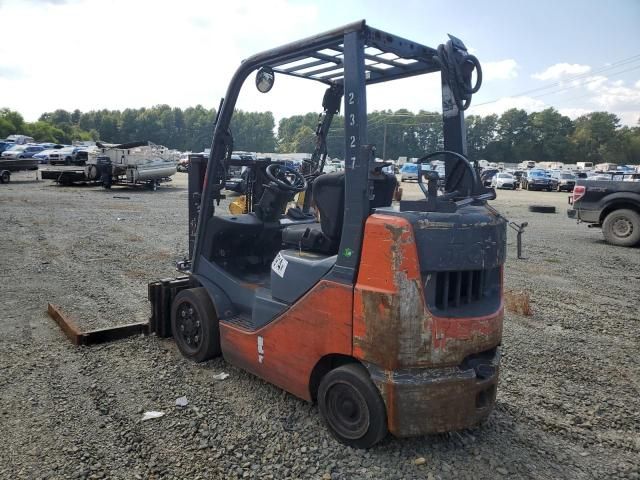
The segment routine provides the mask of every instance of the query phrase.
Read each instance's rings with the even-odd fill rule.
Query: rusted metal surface
[[[388,427],[392,434],[399,437],[404,437],[452,431],[472,427],[487,418],[494,407],[499,373],[499,352],[482,365],[491,372],[488,376],[470,368],[463,370],[457,367],[447,367],[436,369],[402,369],[390,372],[367,364],[373,380],[380,391],[387,407]]]
[[[353,329],[354,355],[367,366],[385,402],[390,430],[395,436],[408,436],[447,431],[470,427],[487,417],[493,408],[498,377],[499,355],[496,349],[501,342],[503,310],[501,300],[495,303],[495,311],[489,315],[474,315],[475,307],[469,307],[469,315],[452,318],[435,314],[427,305],[423,278],[412,223],[405,218],[376,214],[369,217],[366,224],[361,264],[354,293],[354,312]],[[483,371],[479,373],[467,362],[482,352],[494,352],[480,359]],[[419,255],[430,255],[429,250],[423,249]]]
[[[361,266],[354,294],[354,355],[362,360],[373,363],[384,369],[391,370],[406,367],[437,367],[458,365],[469,355],[493,348],[501,342],[503,309],[500,303],[496,311],[489,315],[451,318],[436,315],[429,310],[426,304],[415,241],[411,224],[405,218],[373,214],[367,221]]]
[[[59,306],[49,303],[48,306],[48,313],[74,345],[88,345],[112,341],[138,334],[144,334],[148,333],[149,324],[145,322],[134,323],[112,327],[81,332],[77,326],[69,316],[65,314]]]
[[[79,329],[69,317],[65,315],[59,306],[49,303],[48,306],[48,314],[59,326],[64,333],[74,345],[80,345],[80,338],[82,334]]]

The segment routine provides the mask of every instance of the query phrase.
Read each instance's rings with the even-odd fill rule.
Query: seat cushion
[[[308,251],[330,254],[335,254],[338,247],[337,243],[328,238],[322,231],[320,223],[316,222],[304,224],[294,225],[284,228],[282,232],[282,240],[285,245]]]

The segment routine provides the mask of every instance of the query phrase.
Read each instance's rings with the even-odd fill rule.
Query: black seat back
[[[335,245],[339,244],[343,225],[345,196],[345,173],[343,171],[320,175],[313,183],[313,198],[320,215],[321,228],[324,235]],[[374,189],[374,197],[370,202],[370,208],[386,207],[391,206],[397,183],[395,175],[382,173],[373,183]]]
[[[375,179],[373,184],[374,188],[374,198],[370,202],[370,208],[378,208],[391,206],[397,185],[397,180],[394,174],[381,173],[379,178]]]
[[[312,195],[317,208],[320,214],[321,229],[324,235],[334,244],[339,244],[342,229],[344,213],[345,185],[345,172],[334,172],[321,175],[314,180]]]

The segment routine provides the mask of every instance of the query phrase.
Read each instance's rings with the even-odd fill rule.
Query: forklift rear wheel
[[[354,363],[341,366],[327,373],[321,380],[318,391],[318,406],[321,414],[332,435],[339,441],[354,448],[369,448],[384,438],[388,431],[385,405],[378,391],[365,368],[361,364]]]
[[[173,302],[171,312],[171,325],[173,336],[179,349],[184,356],[199,363],[220,355],[219,323],[214,307],[204,287],[181,290],[176,296]]]

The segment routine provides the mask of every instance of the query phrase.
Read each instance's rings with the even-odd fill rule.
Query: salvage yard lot
[[[3,447],[0,451],[0,478],[373,478],[640,478],[639,341],[640,251],[606,245],[599,230],[589,229],[566,218],[567,193],[500,191],[492,205],[512,221],[529,223],[524,236],[525,261],[515,259],[515,232],[509,230],[508,258],[505,267],[505,289],[530,294],[533,316],[526,317],[507,312],[504,326],[502,370],[496,409],[486,424],[472,430],[405,440],[389,438],[369,452],[354,450],[335,443],[322,424],[316,408],[217,359],[197,366],[182,358],[172,341],[142,336],[100,346],[73,347],[46,313],[47,302],[59,304],[84,329],[144,321],[148,318],[147,281],[176,275],[173,264],[185,256],[187,245],[186,174],[155,192],[120,188],[109,191],[94,187],[60,187],[48,182],[35,182],[33,173],[17,173],[9,185],[0,185],[0,282],[0,429]],[[532,214],[526,209],[531,203],[557,206],[557,214]],[[162,418],[141,422],[142,413],[151,409],[166,412]],[[416,185],[403,184],[406,196],[417,195]],[[175,407],[175,400],[184,395],[189,401],[187,408]],[[212,377],[224,371],[231,376],[216,382]]]

